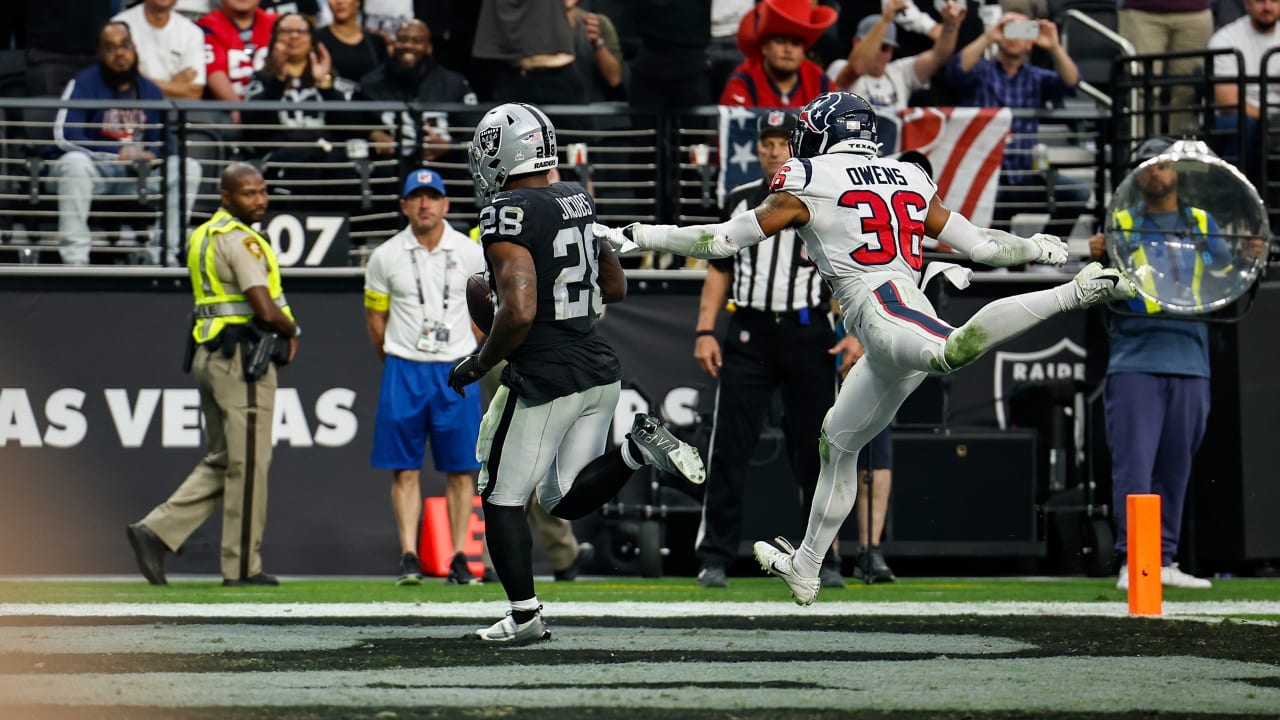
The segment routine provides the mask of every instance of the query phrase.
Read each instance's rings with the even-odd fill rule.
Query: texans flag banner
[[[938,108],[913,107],[902,111],[901,150],[917,150],[927,156],[931,163],[940,198],[947,207],[962,214],[978,227],[990,227],[992,219],[1004,146],[1011,127],[1012,114],[1008,108],[974,108],[970,107]]]

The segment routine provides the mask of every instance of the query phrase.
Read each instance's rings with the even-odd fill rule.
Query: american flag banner
[[[761,116],[778,110],[767,108],[750,108],[738,106],[719,106],[719,147],[720,169],[717,187],[717,204],[722,207],[727,193],[737,186],[761,177],[761,169],[756,151],[757,139],[757,119]],[[896,151],[900,121],[897,117],[880,114],[878,128],[882,146],[881,155],[890,155]],[[786,109],[792,115],[798,115],[799,109]],[[691,161],[697,164],[697,159],[690,157]]]
[[[717,186],[717,206],[722,207],[729,191],[742,184],[760,178],[762,174],[756,149],[757,139],[757,118],[772,110],[735,106],[719,106],[719,147],[720,171]]]
[[[1012,114],[1008,108],[984,108],[962,107],[951,108],[913,107],[902,111],[901,150],[917,150],[927,156],[932,166],[939,197],[949,209],[959,212],[978,227],[990,227],[992,219],[1005,142],[1011,127]]]

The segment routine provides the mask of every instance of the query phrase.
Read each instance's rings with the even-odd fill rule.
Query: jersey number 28
[[[596,243],[589,226],[577,226],[560,229],[554,240],[554,257],[571,259],[571,248],[577,248],[577,262],[562,268],[554,282],[555,320],[565,320],[593,315],[598,316],[602,309],[602,299],[598,284],[599,270]]]
[[[858,263],[869,266],[887,265],[900,254],[911,269],[918,270],[923,266],[922,242],[925,234],[923,222],[912,217],[912,210],[919,212],[928,208],[928,204],[919,193],[902,190],[895,192],[888,203],[880,194],[867,190],[851,190],[843,193],[838,200],[838,205],[853,209],[861,215],[863,235],[875,234],[875,240],[849,254]]]

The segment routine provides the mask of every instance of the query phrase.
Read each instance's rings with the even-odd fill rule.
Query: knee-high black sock
[[[524,507],[511,507],[492,505],[486,500],[483,504],[485,516],[485,531],[492,562],[509,600],[513,602],[530,599],[535,596],[531,555],[532,539]]]
[[[634,470],[627,465],[619,448],[608,452],[589,463],[576,476],[570,489],[551,512],[552,515],[569,520],[579,519],[598,508],[617,494],[630,478]]]

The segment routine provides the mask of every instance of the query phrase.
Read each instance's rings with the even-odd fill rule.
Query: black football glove
[[[466,386],[476,382],[483,378],[487,371],[480,368],[477,354],[472,354],[464,357],[455,362],[450,371],[448,379],[449,386],[463,397],[466,397]]]

